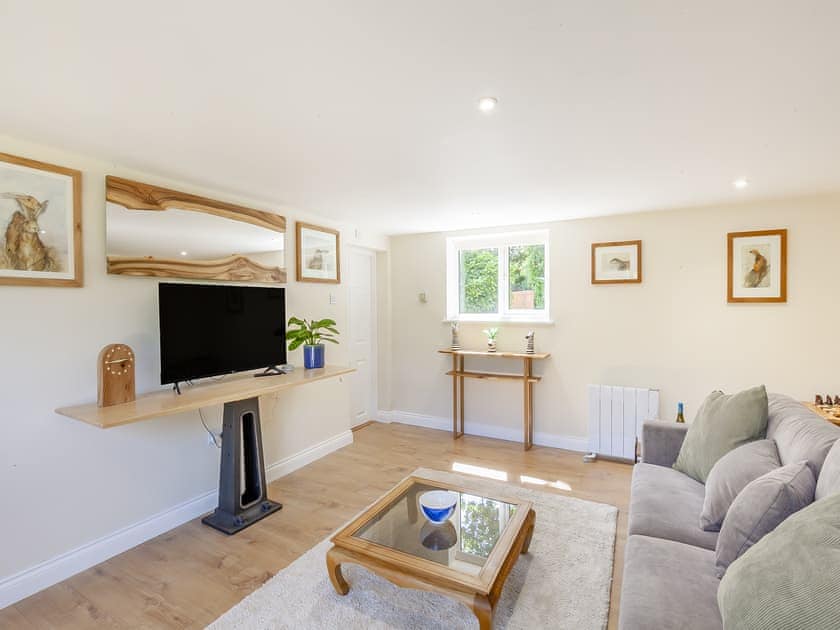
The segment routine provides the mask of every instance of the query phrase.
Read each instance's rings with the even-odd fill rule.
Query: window
[[[521,233],[447,239],[447,319],[466,321],[548,321],[548,235],[546,231]]]

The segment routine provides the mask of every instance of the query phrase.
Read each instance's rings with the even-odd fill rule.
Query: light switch
[[[329,304],[334,306],[337,302],[336,294],[330,291],[329,296]]]
[[[421,292],[418,294],[418,298],[421,303],[427,303],[427,296],[426,292]]]

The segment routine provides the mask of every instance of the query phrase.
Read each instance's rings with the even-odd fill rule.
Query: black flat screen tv
[[[159,283],[159,307],[161,366],[161,383],[165,384],[279,365],[286,363],[285,328],[285,288]]]

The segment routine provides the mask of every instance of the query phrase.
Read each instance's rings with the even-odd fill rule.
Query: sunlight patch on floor
[[[457,462],[453,462],[452,467],[452,471],[479,476],[501,481],[508,481],[508,474],[504,471]]]
[[[567,483],[559,480],[552,482],[542,479],[524,475],[520,475],[520,482],[530,484],[550,487],[565,491],[570,491],[572,490],[571,486]]]

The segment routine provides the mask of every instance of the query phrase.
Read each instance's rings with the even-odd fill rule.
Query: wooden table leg
[[[452,355],[453,387],[453,393],[452,391],[453,401],[452,417],[453,425],[453,439],[458,439],[458,385],[459,379],[457,375],[459,362],[458,355],[454,354]]]
[[[492,630],[492,624],[493,609],[487,597],[476,594],[473,601],[472,609],[479,622],[479,630]]]
[[[523,380],[524,386],[523,407],[523,429],[524,433],[523,440],[523,445],[525,451],[531,449],[533,438],[533,417],[532,394],[533,390],[531,381],[532,371],[532,358],[524,358]]]
[[[464,416],[465,412],[464,397],[465,399],[464,390],[464,378],[462,375],[459,379],[459,421],[460,425],[459,430],[459,436],[464,435]],[[464,356],[459,356],[459,372],[464,373]]]
[[[534,430],[534,410],[533,412],[534,404],[534,383],[529,380],[529,416],[530,420],[529,425],[529,445],[533,446]]]
[[[329,577],[332,584],[338,594],[343,596],[349,592],[349,585],[344,578],[341,571],[341,560],[340,553],[333,547],[326,553],[326,561]]]
[[[522,554],[528,553],[535,526],[535,513],[533,509],[529,511],[524,527],[525,529],[525,536],[521,551]]]

